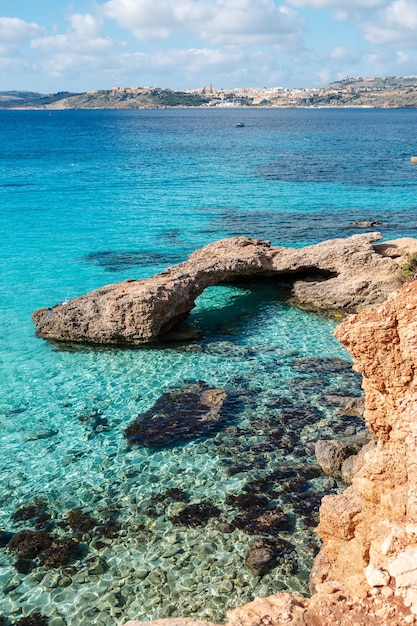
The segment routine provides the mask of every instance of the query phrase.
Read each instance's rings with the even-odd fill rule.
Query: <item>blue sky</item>
[[[0,0],[0,90],[35,90],[43,93],[107,89],[117,86],[161,86],[176,89],[206,86],[229,89],[237,87],[312,87],[350,76],[417,75],[417,0],[99,0]]]

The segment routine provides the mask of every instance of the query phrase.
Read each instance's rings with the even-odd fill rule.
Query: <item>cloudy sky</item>
[[[79,0],[0,0],[0,90],[34,90],[44,93],[110,88],[116,86],[160,86],[175,89],[200,87],[212,83],[216,88],[288,86],[315,86],[350,76],[417,75],[417,0]]]

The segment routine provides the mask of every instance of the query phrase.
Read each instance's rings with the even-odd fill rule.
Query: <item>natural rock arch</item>
[[[109,285],[49,308],[38,309],[32,316],[38,336],[54,340],[109,345],[139,345],[155,341],[174,326],[186,318],[195,305],[196,298],[208,287],[232,282],[238,279],[256,276],[275,276],[281,279],[294,281],[292,292],[292,301],[303,308],[318,311],[338,310],[355,311],[366,305],[381,302],[399,286],[397,262],[376,252],[371,243],[382,237],[379,233],[368,233],[341,239],[331,240],[302,248],[271,247],[269,242],[243,237],[220,240],[195,251],[185,262],[172,266],[163,272],[145,280],[129,280]]]

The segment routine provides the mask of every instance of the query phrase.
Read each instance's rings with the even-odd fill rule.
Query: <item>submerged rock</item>
[[[195,299],[208,287],[232,282],[250,276],[273,276],[286,283],[293,282],[291,300],[298,306],[313,311],[355,311],[366,305],[382,302],[388,294],[399,288],[398,265],[394,260],[375,251],[371,243],[381,238],[380,233],[366,233],[343,239],[337,239],[302,248],[271,247],[269,242],[245,237],[236,237],[215,242],[193,253],[186,262],[172,266],[163,272],[145,280],[128,280],[103,287],[80,297],[69,300],[50,308],[37,309],[32,316],[37,334],[44,338],[66,342],[123,345],[138,345],[154,341],[188,316],[195,304]]]
[[[279,558],[291,551],[292,547],[286,540],[266,537],[253,539],[249,544],[245,560],[246,567],[253,573],[259,576],[263,576],[277,566]]]
[[[223,419],[221,410],[227,394],[223,389],[212,388],[203,381],[196,381],[173,389],[163,394],[149,410],[139,416],[125,431],[125,435],[130,444],[152,447],[165,446],[195,439],[208,434],[219,428]]]
[[[27,559],[33,559],[39,556],[52,545],[53,539],[49,533],[45,531],[40,531],[22,530],[14,535],[14,536],[8,545],[8,549],[16,553],[19,557]]]
[[[350,370],[352,366],[350,362],[340,358],[309,357],[297,358],[292,361],[292,368],[298,371],[307,373],[316,372],[323,372],[328,373],[346,370]]]
[[[289,531],[291,528],[290,522],[286,514],[278,507],[272,508],[260,507],[248,511],[235,517],[231,522],[232,526],[250,534],[256,535],[277,536],[282,532]]]
[[[326,440],[324,439],[319,439],[315,445],[315,454],[317,462],[325,474],[340,476],[342,463],[351,455],[355,455],[359,450],[357,446],[333,439]]]
[[[15,626],[47,626],[49,621],[47,617],[42,615],[39,613],[35,613],[21,618],[15,622]]]
[[[342,407],[338,412],[339,415],[343,415],[359,417],[363,418],[365,407],[365,402],[364,397],[356,397],[348,399],[347,400]]]
[[[51,515],[46,511],[47,501],[40,499],[36,499],[33,503],[21,507],[15,510],[11,517],[14,522],[20,522],[32,520],[35,526],[39,528],[46,525],[51,519]]]
[[[49,547],[44,550],[41,554],[41,563],[50,568],[54,568],[66,564],[75,558],[81,557],[81,546],[77,540],[69,537],[63,537],[59,538],[55,538]]]
[[[170,517],[170,521],[174,524],[190,527],[196,527],[204,525],[213,517],[218,518],[221,512],[219,508],[209,503],[202,503],[198,504],[196,503],[184,507],[180,512],[175,515]]]
[[[135,266],[139,266],[143,267],[157,265],[165,266],[165,265],[178,262],[180,258],[178,253],[170,254],[162,254],[157,252],[141,251],[124,251],[107,250],[103,251],[91,252],[80,260],[83,261],[96,264],[108,271],[113,272],[121,271]]]
[[[252,511],[261,509],[265,509],[269,503],[269,499],[265,495],[249,493],[244,493],[237,495],[231,495],[226,498],[226,503],[235,506],[240,510],[245,511]]]
[[[10,542],[13,539],[14,533],[9,532],[1,530],[0,531],[0,548],[6,547]]]
[[[75,535],[81,537],[86,534],[98,525],[98,521],[80,509],[73,509],[67,513],[67,517],[64,523],[67,523],[69,527],[73,530]]]
[[[116,513],[112,511],[108,511],[104,514],[105,519],[97,519],[80,509],[74,509],[67,512],[63,520],[59,522],[59,526],[67,531],[70,530],[76,539],[85,541],[95,536],[111,538],[117,537],[121,528],[120,524],[115,520]]]
[[[81,555],[81,547],[78,541],[72,538],[66,537],[57,537],[43,530],[39,531],[23,530],[15,534],[7,546],[8,550],[15,553],[18,557],[16,568],[22,573],[27,573],[36,565],[36,561],[49,568],[54,568],[68,563],[68,562]]]
[[[351,224],[352,227],[366,228],[370,228],[381,224],[381,222],[377,220],[366,220],[364,221],[356,221]]]
[[[26,434],[23,441],[28,442],[35,441],[43,439],[47,439],[52,437],[59,433],[59,431],[55,429],[44,429],[36,431]]]
[[[352,477],[355,470],[355,464],[357,457],[356,453],[353,455],[349,456],[343,461],[340,469],[341,477],[343,481],[346,485],[350,485],[352,481]]]

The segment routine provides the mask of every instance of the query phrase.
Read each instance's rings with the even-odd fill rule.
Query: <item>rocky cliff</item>
[[[366,446],[357,457],[351,485],[341,495],[325,497],[322,502],[318,532],[323,542],[311,575],[312,597],[307,599],[285,594],[259,599],[228,613],[229,626],[293,625],[302,626],[332,626],[336,624],[347,626],[399,626],[417,623],[417,281],[405,286],[381,305],[370,307],[346,319],[337,329],[337,336],[354,357],[354,368],[362,373],[365,392],[365,417],[368,427],[376,436],[376,440]],[[182,626],[182,620],[157,620],[173,626]],[[190,626],[190,620],[184,620],[184,626]],[[129,622],[129,626],[134,626],[139,622]]]
[[[38,309],[32,316],[38,335],[48,339],[85,343],[123,345],[140,345],[157,339],[187,317],[197,298],[207,287],[228,283],[247,277],[260,276],[274,276],[278,282],[292,282],[292,303],[309,310],[353,312],[366,305],[381,302],[399,286],[397,261],[374,248],[373,242],[381,238],[380,233],[366,233],[343,239],[337,239],[302,248],[271,247],[269,242],[243,237],[237,237],[214,242],[191,254],[188,260],[146,280],[130,280],[106,286],[90,293],[49,308]]]
[[[382,305],[364,310],[357,316],[348,318],[337,330],[336,335],[349,350],[354,358],[354,368],[362,373],[365,393],[365,417],[368,428],[377,435],[377,441],[368,445],[357,460],[351,486],[340,496],[324,498],[321,509],[320,523],[317,531],[323,540],[323,546],[312,573],[313,588],[319,581],[343,577],[345,591],[352,595],[362,596],[370,590],[377,596],[379,592],[388,599],[402,600],[417,616],[417,340],[417,282],[412,282]]]

